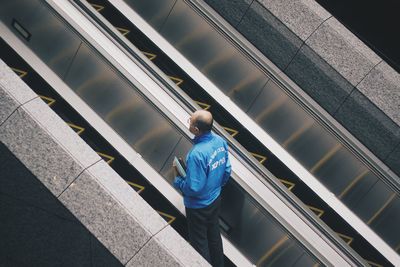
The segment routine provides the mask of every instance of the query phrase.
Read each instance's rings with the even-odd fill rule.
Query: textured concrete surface
[[[331,66],[327,64],[324,60],[309,47],[307,45],[303,45],[302,47],[285,71],[286,74],[310,96],[327,111],[332,114],[336,111],[346,98],[353,88],[353,85],[350,83]]]
[[[21,105],[37,97],[37,95],[28,88],[26,84],[18,82],[20,79],[1,59],[0,62],[0,122],[0,126],[8,117]]]
[[[92,150],[53,112],[48,107],[39,97],[20,107],[0,128],[0,140],[38,177],[53,194],[58,195],[87,167],[100,160],[100,157]],[[72,144],[65,144],[68,140],[73,140]],[[56,135],[61,139],[55,139],[52,135]],[[74,146],[73,144],[77,146],[71,150],[67,149]]]
[[[273,14],[277,18],[282,22],[294,33],[304,41],[327,19],[332,16],[323,8],[316,2],[313,0],[303,0],[299,1],[287,0],[260,0],[259,2]]]
[[[388,156],[385,160],[384,162],[395,172],[399,174],[400,174],[400,142]]]
[[[280,21],[269,11],[256,1],[254,1],[246,13],[241,22],[237,27],[237,30],[242,34],[276,65],[281,69],[284,69],[289,63],[299,49],[302,44],[302,40],[297,36],[285,25]]]
[[[129,212],[131,216],[135,218],[137,222],[140,222],[145,229],[152,235],[156,234],[161,229],[167,226],[167,222],[156,213],[147,202],[145,202],[139,194],[132,194],[132,188],[112,169],[103,161],[101,161],[88,168],[87,172],[97,179],[98,183],[108,190],[109,194]]]
[[[74,220],[75,218],[66,208],[62,209],[59,202],[38,179],[34,177],[30,171],[26,169],[12,153],[8,149],[4,144],[0,142],[0,168],[1,172],[0,179],[0,194],[4,194],[11,198],[17,199],[20,201],[27,203],[31,206],[45,211],[59,217],[60,219],[67,220]]]
[[[355,89],[346,100],[334,116],[340,123],[356,136],[363,143],[381,159],[385,159],[394,148],[400,141],[400,128],[391,120],[386,116],[362,94]]]
[[[203,258],[196,257],[197,252],[193,248],[189,249],[185,249],[187,246],[187,242],[181,239],[177,233],[169,226],[168,226],[152,238],[127,265],[128,267],[145,266],[210,266]]]
[[[323,23],[310,37],[305,43],[311,48],[322,58],[353,85],[356,86],[368,73],[371,69],[382,60],[355,36],[351,33],[338,21],[332,17]]]
[[[130,258],[150,239],[151,235],[140,222],[137,222],[109,193],[106,188],[99,183],[98,178],[85,171],[71,185],[59,198],[64,205],[98,238],[123,264],[127,263]]]
[[[400,91],[399,87],[400,74],[390,67],[368,47],[316,2],[311,0],[265,0],[253,1],[239,23],[235,26],[235,17],[242,6],[247,6],[247,2],[238,0],[231,3],[225,1],[219,4],[209,0],[208,3],[227,20],[246,38],[324,109],[332,115],[342,118],[339,122],[348,121],[343,126],[349,130],[352,134],[369,148],[371,152],[388,164],[391,169],[399,175],[398,162],[393,156],[386,159],[390,144],[396,143],[396,138],[400,123]],[[355,86],[373,105],[364,105],[361,112],[354,112],[349,108],[350,100],[343,102],[348,98],[354,98],[350,94]],[[377,129],[373,129],[373,133],[369,133],[372,127],[367,124],[370,119]],[[395,127],[391,126],[390,119],[395,123]],[[350,121],[355,122],[356,126],[350,125]],[[341,106],[347,104],[347,109]],[[378,133],[383,133],[382,138]]]
[[[111,254],[92,234],[91,236],[91,256],[92,266],[101,267],[115,267],[123,265],[112,255]]]
[[[243,16],[247,10],[249,6],[253,1],[254,0],[205,0],[206,3],[212,7],[223,17],[231,24],[236,27],[239,22],[240,22]]]
[[[95,238],[90,233],[57,199],[12,153],[4,144],[0,142],[0,211],[1,217],[0,226],[0,266],[88,266],[123,266],[120,262]]]
[[[1,161],[0,165],[2,173],[0,177],[0,214],[5,215],[1,221],[0,239],[8,242],[0,242],[0,264],[8,264],[20,266],[29,265],[33,262],[35,266],[78,266],[92,266],[93,262],[101,266],[119,266],[126,263],[143,248],[152,237],[169,225],[116,173],[69,127],[38,97],[13,73],[9,71],[9,78],[13,81],[2,81],[0,89],[1,96],[7,96],[7,105],[1,105],[0,110],[7,109],[5,120],[0,126],[0,149],[10,151],[10,157],[22,164],[11,171],[7,159]],[[180,244],[179,253],[167,246],[160,246],[158,253],[174,259],[188,266],[205,261],[192,249],[190,245],[171,228],[175,236],[174,243]],[[68,257],[60,254],[66,250],[71,253]],[[22,105],[25,101],[24,96],[33,99]],[[27,256],[18,258],[17,251]],[[11,85],[10,88],[4,89],[2,85]],[[5,98],[1,97],[1,103],[6,103]],[[12,247],[21,247],[22,251],[16,249]],[[33,255],[38,255],[36,260]]]
[[[357,89],[367,97],[378,107],[392,119],[396,124],[400,126],[400,75],[392,68],[385,62],[381,62],[365,77],[357,87]]]

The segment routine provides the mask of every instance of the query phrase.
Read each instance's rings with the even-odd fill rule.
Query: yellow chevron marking
[[[83,132],[84,132],[85,129],[84,128],[77,125],[71,123],[67,123],[67,125],[68,125],[79,135]]]
[[[234,137],[239,133],[238,131],[231,128],[225,127],[223,126],[224,129],[233,137]]]
[[[100,156],[101,156],[102,159],[106,161],[106,163],[110,165],[114,160],[115,158],[111,156],[100,152],[95,152]]]
[[[165,220],[166,218],[170,220],[167,220],[167,223],[170,224],[174,221],[175,221],[176,217],[173,216],[160,211],[157,211]]]
[[[94,9],[98,12],[102,11],[105,7],[97,4],[88,3],[94,8],[96,8]]]
[[[15,68],[10,68],[21,78],[25,77],[28,73],[28,72]]]
[[[253,155],[261,164],[265,163],[263,162],[268,158],[259,154],[253,153],[251,151],[251,155]]]
[[[316,208],[312,206],[308,206],[310,205],[306,206],[311,209],[309,210],[312,210],[317,216],[318,217],[320,218],[324,213],[324,211],[320,209]]]
[[[183,83],[184,80],[181,79],[176,77],[171,76],[167,76],[178,86]]]
[[[294,188],[295,184],[286,180],[282,179],[279,179],[288,189],[290,191]]]
[[[116,27],[115,27],[122,35],[127,36],[125,35],[129,34],[130,30],[124,28]]]
[[[56,101],[55,99],[41,95],[38,95],[47,105],[51,107]]]
[[[144,55],[145,55],[151,60],[155,59],[157,55],[147,52],[141,51]]]
[[[144,186],[128,181],[126,181],[129,185],[133,187],[138,194],[140,194],[145,188]]]
[[[335,233],[340,237],[349,245],[352,243],[353,239],[352,237],[342,234],[338,233]]]
[[[196,101],[194,102],[197,103],[202,109],[207,110],[212,106],[210,105],[202,102]]]

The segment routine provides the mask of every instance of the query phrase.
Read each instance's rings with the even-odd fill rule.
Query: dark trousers
[[[221,203],[220,196],[207,207],[199,209],[194,209],[186,208],[186,213],[190,243],[212,266],[223,266],[224,260],[222,242],[219,225],[219,216]]]

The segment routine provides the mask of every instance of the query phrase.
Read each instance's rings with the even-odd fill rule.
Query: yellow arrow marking
[[[144,55],[145,55],[151,60],[155,59],[157,55],[147,52],[141,51]]]
[[[138,194],[140,194],[145,188],[145,187],[129,181],[126,181],[127,183],[133,187]]]
[[[94,9],[98,12],[102,11],[105,7],[97,4],[88,3],[94,8],[96,8]]]
[[[268,158],[259,154],[253,153],[251,151],[251,155],[253,155],[261,164],[265,163],[263,162]]]
[[[178,86],[183,83],[183,80],[179,78],[171,76],[167,76]]]
[[[28,72],[15,68],[10,68],[21,78],[25,77],[28,73]]]
[[[295,184],[286,180],[282,179],[279,179],[288,189],[290,191],[294,188]]]
[[[79,135],[83,132],[84,132],[85,129],[84,128],[71,123],[67,123],[67,125],[68,125]]]
[[[238,131],[231,128],[225,127],[223,126],[224,129],[233,137],[234,137],[239,133]]]
[[[338,233],[335,233],[340,237],[349,245],[352,243],[353,239],[352,237],[342,234]]]
[[[106,163],[110,165],[114,160],[115,158],[111,156],[100,152],[95,152],[102,157],[102,159],[106,161]]]
[[[124,28],[116,27],[115,28],[121,33],[123,33],[121,34],[125,36],[131,31],[129,30]]]
[[[47,105],[51,107],[56,101],[55,99],[41,95],[38,95]]]
[[[167,220],[167,223],[170,224],[174,221],[175,221],[176,217],[173,216],[160,211],[156,211],[165,219],[166,218],[170,220]]]
[[[197,103],[202,109],[207,110],[212,106],[210,105],[202,102],[196,101],[194,102]]]
[[[312,206],[308,206],[310,205],[306,206],[311,209],[309,210],[312,210],[317,216],[318,217],[320,218],[324,213],[324,211],[320,209],[316,208]]]

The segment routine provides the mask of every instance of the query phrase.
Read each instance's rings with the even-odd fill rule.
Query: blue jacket
[[[175,178],[174,185],[176,188],[180,189],[183,194],[185,207],[190,208],[202,208],[207,206],[210,204],[220,195],[221,187],[225,185],[229,178],[231,173],[231,165],[228,158],[228,149],[227,142],[219,136],[210,132],[208,132],[200,136],[194,138],[194,145],[186,157],[186,177],[181,177],[179,176]]]

